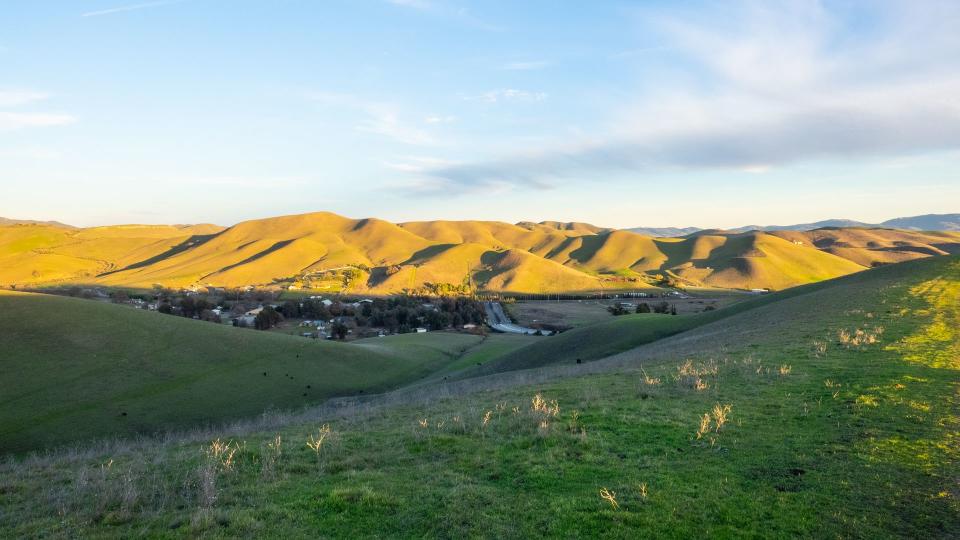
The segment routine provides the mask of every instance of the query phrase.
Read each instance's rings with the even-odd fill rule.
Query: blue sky
[[[60,220],[76,224],[217,222],[225,225],[252,218],[319,210],[398,221],[435,219],[576,220],[617,227],[670,225],[711,227],[800,222],[836,217],[878,221],[897,216],[960,211],[960,6],[956,1],[637,2],[381,0],[136,0],[6,1],[0,10],[0,216]]]

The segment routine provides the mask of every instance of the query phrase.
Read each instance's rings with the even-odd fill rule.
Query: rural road
[[[534,334],[539,330],[513,324],[504,312],[500,303],[496,302],[484,302],[484,306],[487,316],[487,324],[496,331],[508,333],[529,334]],[[543,335],[549,335],[553,332],[543,330]]]

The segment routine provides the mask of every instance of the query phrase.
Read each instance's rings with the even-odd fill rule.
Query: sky
[[[876,222],[899,216],[960,211],[960,2],[928,0],[697,2],[690,1],[242,0],[0,0],[0,217],[61,220],[79,226],[125,223],[234,223],[248,219],[316,211],[400,221],[446,219],[585,221],[607,227],[660,226],[724,227],[797,223],[837,217]]]

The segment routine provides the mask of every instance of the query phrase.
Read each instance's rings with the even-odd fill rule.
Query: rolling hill
[[[31,449],[97,437],[153,432],[166,428],[198,426],[258,414],[271,407],[292,409],[336,396],[386,390],[423,377],[443,367],[461,350],[480,341],[479,337],[467,334],[435,333],[427,345],[425,340],[399,347],[385,347],[391,340],[377,342],[379,348],[344,344],[241,329],[153,313],[107,303],[56,296],[0,291],[0,349],[3,353],[4,378],[0,379],[0,452]]]
[[[65,531],[82,537],[305,537],[320,531],[330,537],[775,537],[956,538],[960,530],[960,504],[957,492],[958,376],[960,260],[952,256],[909,261],[757,298],[722,310],[681,332],[579,366],[569,356],[528,365],[502,366],[509,371],[448,383],[439,382],[290,415],[143,440],[124,440],[0,461],[0,537],[54,537]],[[612,322],[623,332],[641,332],[645,323],[695,318],[653,316]],[[613,331],[579,335],[578,340],[600,351]],[[540,347],[535,345],[502,353],[518,359]],[[215,391],[233,392],[230,377]],[[373,354],[382,344],[374,340],[365,352]]]
[[[609,230],[582,223],[453,221],[393,223],[377,219],[352,219],[324,212],[245,221],[226,229],[211,225],[179,226],[120,226],[74,229],[34,223],[0,227],[0,285],[88,284],[115,287],[148,288],[158,284],[169,287],[275,287],[338,291],[343,287],[360,294],[388,294],[445,285],[466,289],[520,293],[589,292],[655,288],[668,280],[685,285],[740,289],[781,289],[853,273],[873,266],[960,251],[960,232],[926,232],[878,228],[824,228],[811,231],[700,231],[686,236],[657,238],[622,230]]]

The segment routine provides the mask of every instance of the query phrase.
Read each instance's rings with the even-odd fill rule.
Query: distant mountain
[[[0,217],[0,226],[27,224],[33,224],[46,225],[58,227],[74,229],[76,227],[56,221],[23,220]]]
[[[875,224],[846,219],[829,219],[816,222],[787,225],[749,225],[728,229],[727,232],[740,233],[750,231],[809,231],[824,228],[850,228],[854,227],[869,228],[891,228],[920,231],[960,231],[960,214],[929,214],[918,216],[896,218]],[[623,230],[656,237],[678,237],[706,231],[711,231],[715,229],[702,229],[695,227],[636,227]]]
[[[912,230],[945,231],[960,231],[960,214],[929,214],[918,216],[897,218],[885,221],[882,225],[888,227]]]
[[[859,227],[876,227],[877,225],[846,219],[829,219],[816,222],[781,226],[775,225],[765,226],[751,225],[730,229],[731,232],[744,232],[753,230],[772,231],[790,230],[797,231],[806,231],[830,227],[840,228]]]
[[[823,227],[810,231],[732,231],[703,230],[677,238],[659,238],[623,230],[604,229],[583,223],[546,222],[513,224],[493,221],[431,221],[394,223],[374,218],[354,219],[324,212],[246,221],[225,229],[211,225],[179,226],[133,225],[72,229],[40,224],[0,226],[0,285],[86,284],[148,289],[158,284],[169,287],[267,287],[327,293],[373,294],[459,292],[478,290],[536,294],[654,289],[668,282],[723,288],[784,288],[845,275],[873,266],[929,256],[960,252],[960,232],[929,233],[909,230]]]

